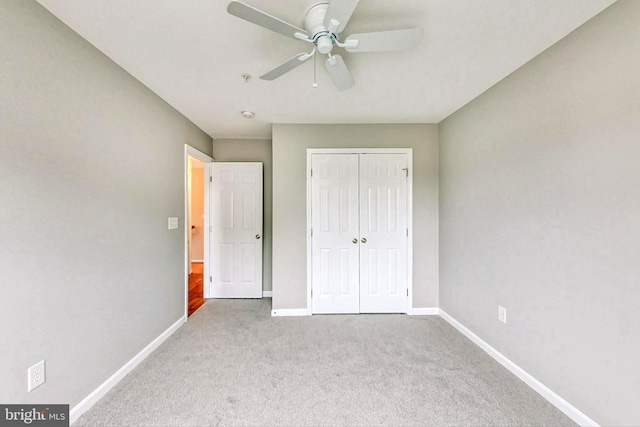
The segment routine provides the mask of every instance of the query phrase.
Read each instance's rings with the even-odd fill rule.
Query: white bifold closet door
[[[358,156],[353,154],[337,154],[319,155],[313,154],[312,159],[312,279],[312,312],[317,313],[359,313],[359,257]]]
[[[403,154],[360,154],[360,313],[395,313],[407,311],[407,232],[407,156]]]
[[[312,161],[312,272],[312,313],[401,313],[407,311],[407,156],[403,154],[312,154]]]

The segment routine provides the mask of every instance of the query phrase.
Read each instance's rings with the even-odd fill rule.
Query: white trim
[[[134,369],[148,356],[187,321],[186,315],[179,319],[124,365],[103,383],[74,407],[70,410],[69,421],[72,424],[125,377],[129,373]]]
[[[411,151],[411,148],[308,148],[307,151],[308,156],[311,154],[405,154]]]
[[[312,254],[312,241],[311,237],[312,221],[312,201],[311,197],[312,193],[312,181],[310,176],[312,167],[312,155],[316,150],[307,149],[307,157],[306,180],[307,184],[306,199],[306,219],[307,223],[306,230],[307,255],[306,259],[307,265],[307,281],[306,285],[307,303],[307,308],[310,314],[312,313]],[[272,311],[272,316],[274,315]]]
[[[439,308],[435,307],[423,307],[419,308],[409,308],[409,309],[407,313],[409,315],[437,315],[441,314]]]
[[[275,309],[271,311],[271,316],[275,317],[298,316],[310,316],[312,311],[306,308],[305,308],[303,309]]]
[[[204,229],[209,231],[209,180],[207,171],[211,169],[208,166],[209,163],[215,161],[212,157],[185,143],[184,150],[184,246],[184,269],[184,316],[187,317],[188,311],[188,279],[189,271],[188,224],[187,215],[188,217],[188,157],[191,156],[205,163],[204,184]],[[209,238],[204,238],[204,256],[205,260],[209,260]],[[204,262],[203,280],[203,284],[208,282],[205,278],[209,277],[209,262]],[[203,286],[203,298],[208,298],[208,286]]]
[[[205,261],[203,267],[203,297],[206,299],[211,297],[211,292],[210,287],[211,283],[208,279],[211,275],[210,246],[211,234],[210,232],[211,228],[211,189],[212,163],[216,161],[213,158],[212,161],[205,164],[204,178],[205,182],[204,190],[205,194],[204,207],[204,228],[207,236],[204,239],[204,255]]]
[[[312,221],[311,215],[312,205],[311,196],[312,192],[311,185],[311,163],[313,154],[405,154],[407,157],[408,173],[407,182],[407,226],[408,230],[407,247],[407,284],[408,288],[407,305],[407,314],[410,314],[413,297],[413,189],[413,160],[411,148],[339,148],[319,149],[307,148],[307,168],[306,172],[307,190],[307,224],[306,231],[307,253],[307,308],[311,314],[312,308],[311,291],[312,277],[312,249],[311,235]]]
[[[471,331],[444,311],[440,309],[440,316],[464,335],[481,348],[492,357],[552,404],[560,410],[575,422],[582,426],[599,426],[596,422],[551,390],[534,377],[525,371],[501,353],[495,349]]]
[[[271,298],[272,296],[272,291],[263,291],[263,297],[266,297]]]
[[[407,227],[408,231],[407,242],[407,284],[408,288],[407,307],[407,314],[411,314],[413,302],[413,164],[412,149],[406,149],[407,161]]]
[[[192,259],[191,262],[194,263],[204,263],[204,260],[196,259]]]

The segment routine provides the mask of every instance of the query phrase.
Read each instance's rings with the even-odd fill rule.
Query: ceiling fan
[[[228,13],[272,31],[312,44],[314,48],[309,52],[302,52],[260,77],[264,80],[273,80],[292,70],[312,57],[317,53],[329,55],[324,65],[338,90],[343,91],[353,87],[355,83],[351,74],[341,55],[332,53],[334,47],[342,48],[352,53],[367,52],[400,51],[413,49],[421,42],[423,32],[421,28],[416,28],[377,32],[353,34],[341,40],[341,34],[349,21],[360,0],[331,0],[327,3],[320,3],[313,6],[309,9],[304,18],[304,30],[270,15],[244,3],[237,1],[230,2],[227,8]]]

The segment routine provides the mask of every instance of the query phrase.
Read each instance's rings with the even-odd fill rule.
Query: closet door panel
[[[358,241],[359,219],[358,198],[358,154],[313,154],[312,159],[312,272],[312,313],[359,313],[359,277],[360,271]]]
[[[361,154],[359,174],[360,198],[360,313],[407,313],[407,181],[406,173],[407,159],[405,154]]]

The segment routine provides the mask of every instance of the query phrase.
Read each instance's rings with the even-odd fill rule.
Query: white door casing
[[[312,309],[314,313],[359,313],[359,261],[358,208],[358,156],[354,154],[320,154],[312,156],[312,169],[315,174],[312,179],[312,226],[313,232],[312,242],[313,261],[312,259],[314,297]]]
[[[311,294],[309,300],[312,313],[406,313],[409,308],[410,267],[409,228],[410,204],[408,170],[411,153],[310,153],[309,164],[311,169],[309,210],[311,231],[309,251]]]
[[[185,218],[184,225],[184,235],[185,253],[184,258],[185,264],[184,283],[184,314],[187,318],[188,310],[188,291],[189,285],[188,275],[190,271],[190,256],[188,252],[189,245],[190,227],[187,220],[189,217],[189,185],[188,181],[189,161],[190,156],[204,163],[205,170],[208,171],[210,166],[214,159],[208,155],[195,148],[185,144],[184,149],[184,156],[185,180],[184,185],[185,197],[184,214]],[[204,212],[205,218],[204,223],[205,229],[210,229],[209,218],[210,196],[208,174],[207,172],[204,187]],[[208,277],[210,268],[209,263],[209,239],[205,239],[204,246],[204,277]],[[208,286],[204,286],[204,297],[208,299]]]
[[[407,233],[407,159],[405,154],[360,154],[360,161],[360,277],[360,313],[396,313],[407,312]]]
[[[262,298],[262,249],[263,205],[263,164],[255,162],[216,162],[211,165],[212,182],[210,186],[211,192],[211,235],[211,267],[210,298]]]

